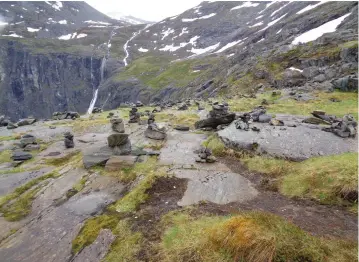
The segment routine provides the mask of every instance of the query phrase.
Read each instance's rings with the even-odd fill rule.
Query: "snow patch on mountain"
[[[240,9],[246,7],[255,7],[259,5],[259,3],[245,2],[244,3],[238,6],[232,8],[231,11],[234,10]]]
[[[322,1],[316,4],[311,4],[302,9],[295,14],[301,14],[312,9],[316,8],[318,6],[323,4],[327,2],[328,1]]]
[[[242,42],[242,40],[238,40],[238,41],[231,42],[227,44],[217,51],[214,53],[219,53],[224,51],[229,48],[238,44],[241,42]]]
[[[84,23],[94,24],[107,25],[111,25],[111,23],[104,22],[100,21],[86,20],[88,21],[84,21]]]
[[[262,31],[265,30],[273,25],[286,16],[288,14],[284,14],[284,15],[280,17],[277,19],[276,19],[269,23],[268,24],[266,27],[258,31]]]
[[[27,27],[27,31],[32,32],[39,32],[37,31],[41,30],[41,28],[37,28],[39,29],[35,28]]]
[[[335,32],[337,27],[352,13],[348,13],[348,14],[342,16],[338,18],[328,22],[316,28],[310,30],[302,34],[294,39],[292,43],[293,44],[295,45],[301,43],[305,43],[316,40],[324,34],[327,33]]]
[[[262,20],[261,22],[255,24],[251,26],[248,27],[251,28],[263,25],[263,24]]]
[[[175,32],[173,29],[169,28],[165,31],[163,30],[161,33],[163,36],[161,40],[163,40],[169,35]]]
[[[192,47],[193,48],[189,51],[195,54],[196,55],[198,55],[206,53],[213,51],[219,47],[220,43],[220,42],[214,45],[210,46],[209,46],[205,48],[200,49],[196,49]]]
[[[207,19],[216,15],[216,13],[212,13],[208,15],[207,15],[197,18],[186,18],[182,19],[182,22],[192,22],[197,20],[206,19]]]
[[[51,6],[58,11],[60,11],[63,6],[62,2],[60,1],[55,1],[55,3],[53,4],[47,1],[44,2]]]

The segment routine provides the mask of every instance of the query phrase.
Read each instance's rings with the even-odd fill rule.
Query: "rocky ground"
[[[357,164],[357,139],[352,137],[344,138],[321,129],[332,125],[302,123],[308,116],[273,114],[274,105],[281,105],[282,100],[277,98],[273,106],[269,105],[268,110],[271,121],[257,122],[253,110],[248,122],[244,113],[251,110],[235,110],[243,105],[241,100],[221,104],[213,101],[200,101],[198,106],[193,100],[179,105],[156,107],[137,107],[138,111],[124,108],[71,119],[40,121],[14,129],[0,128],[0,256],[3,261],[215,261],[233,261],[234,257],[255,261],[278,261],[281,256],[286,262],[306,258],[306,261],[352,261],[356,260],[357,218],[356,212],[357,190],[352,188],[353,181],[347,182],[353,172],[349,167]],[[237,247],[247,251],[232,251],[229,242],[220,242],[225,256],[214,250],[220,236],[208,232],[208,224],[220,229],[225,220],[263,215],[267,217],[271,225],[277,225],[274,249],[262,257],[256,257],[251,247],[237,243]],[[333,185],[324,188],[313,178],[311,187],[301,194],[293,195],[284,190],[289,175],[300,175],[301,163],[315,170],[308,172],[323,176],[327,171],[333,176],[342,174],[334,168],[328,171],[324,166],[314,166],[316,160],[334,162],[341,156],[347,178],[331,178],[336,185],[349,188],[344,195],[337,190],[334,197],[328,201]],[[260,224],[260,234],[249,238],[263,251],[267,235],[273,228]],[[288,248],[282,242],[299,247],[308,241],[315,252],[304,246],[300,254],[283,252]],[[12,161],[10,156],[18,151],[32,155],[25,161]],[[25,151],[28,145],[23,146],[32,136],[36,138],[30,145],[40,145],[31,151]],[[218,124],[216,119],[229,119],[229,113],[235,116],[228,122]],[[348,154],[355,154],[354,161],[345,163]],[[198,245],[199,241],[207,241],[207,232],[211,243]],[[242,223],[251,233],[251,223]],[[244,98],[252,103],[257,103],[256,99]],[[314,193],[322,194],[317,199]]]

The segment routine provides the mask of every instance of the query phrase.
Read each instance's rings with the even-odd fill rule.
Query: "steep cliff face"
[[[63,53],[41,54],[33,54],[20,43],[13,41],[1,40],[0,45],[1,58],[0,71],[0,112],[9,116],[15,119],[31,115],[44,118],[49,117],[55,111],[73,110],[81,112],[85,112],[93,93],[93,86],[97,87],[99,83],[100,73],[101,57],[82,56]]]

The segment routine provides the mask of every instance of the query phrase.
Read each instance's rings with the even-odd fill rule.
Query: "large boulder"
[[[229,124],[233,122],[235,118],[235,113],[231,113],[227,115],[222,117],[211,117],[206,119],[200,120],[195,123],[195,128],[197,129],[201,128],[210,127],[215,129],[219,125],[225,124]]]
[[[128,134],[121,133],[117,133],[115,134],[111,134],[108,138],[108,145],[109,147],[113,147],[120,146],[125,144],[129,141]]]
[[[286,128],[271,126],[266,123],[258,123],[257,121],[256,126],[259,130],[258,132],[250,132],[235,128],[236,127],[234,122],[225,129],[218,132],[219,138],[229,147],[240,150],[246,150],[261,154],[267,154],[276,157],[283,158],[295,161],[301,161],[312,157],[339,154],[350,152],[357,152],[357,143],[351,139],[345,139],[328,132],[324,132],[319,128],[314,128],[306,124],[297,124],[297,127],[286,127]],[[279,118],[283,121],[287,118]]]
[[[342,91],[346,91],[347,92],[351,91],[358,92],[358,79],[356,76],[350,75],[337,79],[334,80],[330,83],[332,84],[334,88],[339,89]]]
[[[94,166],[100,165],[104,166],[107,161],[113,154],[113,150],[110,148],[106,146],[100,145],[92,145],[94,146],[90,146],[83,150],[83,163],[85,168],[90,168]]]
[[[16,126],[21,126],[30,125],[36,122],[36,119],[32,118],[26,118],[28,119],[23,119],[19,120],[16,124],[18,125]]]

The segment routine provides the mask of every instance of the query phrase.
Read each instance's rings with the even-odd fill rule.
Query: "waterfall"
[[[123,47],[126,54],[125,58],[123,60],[125,66],[127,66],[128,65],[127,60],[129,56],[128,47],[129,42],[131,41],[144,30],[148,28],[148,27],[152,25],[153,24],[147,24],[145,27],[137,32],[134,32],[131,38],[125,43],[124,47]]]
[[[104,72],[106,67],[107,59],[109,58],[110,54],[110,52],[112,37],[115,35],[114,30],[118,28],[119,27],[116,27],[111,31],[109,39],[107,43],[107,51],[103,58],[102,59],[100,69],[100,80],[99,84],[97,88],[95,88],[94,83],[93,86],[93,97],[90,103],[89,107],[87,111],[87,114],[92,114],[92,112],[96,103],[97,100],[99,87],[100,87],[104,79]],[[91,57],[91,82],[93,83],[93,79],[92,68],[92,55]]]

